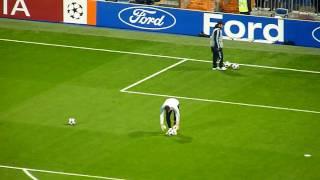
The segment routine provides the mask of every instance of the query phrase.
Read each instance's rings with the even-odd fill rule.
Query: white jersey
[[[173,98],[168,98],[163,104],[160,109],[160,124],[163,124],[164,122],[165,106],[169,106],[170,110],[174,111],[176,118],[176,123],[179,127],[180,118],[179,105],[179,101],[177,99]]]

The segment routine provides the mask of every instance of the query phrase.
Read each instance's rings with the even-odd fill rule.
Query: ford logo
[[[315,28],[312,32],[312,35],[314,39],[320,43],[320,27],[317,27],[319,28]]]
[[[120,11],[118,15],[118,17],[123,23],[135,28],[147,30],[159,30],[166,29],[170,28],[176,24],[176,19],[172,14],[161,9],[150,7],[139,6],[137,7],[132,7],[126,8]]]

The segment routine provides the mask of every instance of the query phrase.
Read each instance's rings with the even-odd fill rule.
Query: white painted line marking
[[[137,55],[142,56],[155,57],[173,59],[175,59],[182,60],[186,58],[175,57],[162,55],[157,55],[144,53],[140,53],[127,51],[113,50],[107,49],[93,48],[78,46],[67,45],[59,44],[46,43],[27,41],[18,40],[8,39],[1,39],[0,37],[0,41],[14,42],[18,43],[31,44],[47,46],[59,47],[76,49],[89,50],[94,51],[98,51],[114,53],[124,54]]]
[[[40,172],[53,174],[57,174],[71,176],[85,177],[90,178],[100,179],[117,180],[126,180],[124,179],[108,177],[98,176],[89,175],[74,173],[70,173],[55,171],[46,170],[34,169],[28,168],[16,167],[12,166],[0,165],[0,168],[14,169],[19,170],[23,170],[24,172],[24,170],[36,172]]]
[[[27,169],[23,169],[23,172],[33,180],[39,180],[31,174]]]
[[[137,85],[142,83],[143,82],[152,78],[164,72],[177,66],[187,61],[188,60],[182,60],[178,62],[163,69],[145,78],[130,85],[126,87],[119,91],[123,92],[126,91],[126,90],[131,88]]]
[[[195,59],[191,58],[187,58],[171,56],[142,53],[126,51],[114,50],[107,49],[93,48],[77,46],[67,45],[58,44],[46,43],[27,41],[10,39],[6,39],[0,38],[0,41],[13,42],[18,43],[31,44],[47,46],[58,47],[68,48],[77,49],[89,50],[94,51],[98,51],[114,53],[126,54],[143,56],[152,57],[165,58],[169,59],[184,60],[202,62],[211,63],[211,61]],[[262,68],[280,70],[290,71],[307,73],[320,74],[320,71],[304,70],[300,69],[286,68],[279,67],[267,66],[248,64],[240,64],[240,65],[248,67]]]
[[[304,157],[311,157],[313,155],[309,154],[304,154]]]
[[[243,64],[239,63],[239,65],[247,67],[262,68],[266,69],[281,70],[288,71],[301,72],[305,73],[320,74],[320,71],[305,70],[290,68],[286,68],[270,66],[259,65],[249,64]],[[211,61],[195,59],[187,59],[187,60],[196,62],[211,63],[212,63]]]
[[[316,114],[320,114],[320,112],[318,111],[308,110],[291,108],[274,106],[264,105],[255,104],[243,103],[226,101],[210,99],[194,98],[190,97],[178,96],[169,95],[161,94],[149,93],[133,91],[129,91],[125,90],[126,91],[121,91],[123,92],[133,94],[145,95],[150,96],[167,97],[171,97],[179,99],[193,100],[198,101],[209,102],[216,103],[229,104],[243,106],[254,107],[271,109],[282,110],[298,112],[311,113]]]
[[[316,74],[320,74],[320,72],[319,71],[303,70],[291,68],[283,68],[279,67],[265,66],[260,65],[244,64],[238,64],[240,65],[248,67],[252,67],[261,68],[267,69],[280,70],[291,71],[298,72],[309,73]]]
[[[101,51],[115,53],[127,54],[154,57],[183,60],[171,66],[173,66],[173,67],[178,65],[186,61],[191,61],[200,62],[211,63],[210,61],[195,59],[170,56],[158,55],[153,54],[141,53],[127,51],[123,51],[104,49],[93,48],[77,46],[65,45],[58,44],[42,43],[40,42],[24,41],[8,39],[1,39],[0,37],[0,41],[15,42],[19,43],[32,44],[48,46],[61,47],[77,49],[91,50],[94,51]],[[181,97],[181,98],[195,100],[214,102],[219,103],[232,104],[246,106],[257,107],[273,109],[285,110],[301,112],[314,113],[318,114],[320,112],[316,111],[309,110],[297,109],[281,107],[262,105],[249,104],[245,103],[230,102],[217,100],[213,100],[196,98]],[[266,66],[247,64],[241,64],[239,65],[250,67],[262,68],[280,70],[309,73],[320,74],[320,72],[318,71],[304,70],[288,68],[282,68],[278,67]],[[126,90],[143,82],[163,72],[159,72],[158,74],[151,75],[151,77],[148,77],[129,86],[121,90],[121,92],[125,92],[129,93],[130,92]],[[142,94],[143,93],[130,91],[132,93],[138,94],[138,93]],[[171,95],[160,95],[163,96],[169,96]],[[146,93],[150,95],[153,93]],[[172,97],[177,97],[179,96],[170,96]],[[160,96],[159,94],[155,96]]]

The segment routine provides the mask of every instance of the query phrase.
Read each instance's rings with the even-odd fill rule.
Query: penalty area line
[[[33,180],[39,180],[31,174],[27,169],[22,169],[23,172]]]
[[[10,42],[17,43],[29,44],[46,46],[57,47],[66,48],[77,49],[95,51],[99,51],[113,53],[125,54],[141,56],[152,57],[163,58],[179,60],[186,60],[191,61],[198,62],[213,63],[210,61],[197,59],[180,57],[163,55],[134,52],[129,51],[113,50],[109,49],[93,48],[80,46],[68,45],[61,44],[47,43],[41,42],[25,41],[21,40],[9,39],[0,38],[0,41]],[[309,73],[316,74],[320,74],[320,71],[316,71],[299,69],[288,68],[280,67],[268,66],[249,64],[240,64],[240,65],[248,67],[259,68],[269,69],[280,70],[298,72]]]
[[[79,46],[70,45],[58,44],[48,43],[38,42],[28,41],[9,39],[4,39],[0,38],[0,41],[10,42],[28,44],[39,45],[46,46],[57,47],[66,48],[77,49],[95,51],[99,51],[113,53],[125,54],[143,56],[151,57],[164,58],[171,59],[182,60],[186,58],[170,56],[153,54],[143,53],[127,51],[115,50],[98,48],[94,48]]]
[[[245,64],[239,63],[239,65],[247,67],[260,68],[267,69],[278,70],[289,71],[298,72],[307,73],[316,74],[320,74],[320,71],[304,70],[300,69],[288,68],[277,67],[271,66],[258,65],[250,64]],[[187,59],[187,60],[195,62],[212,63],[212,61],[203,60],[195,59]]]
[[[37,178],[30,173],[27,169],[23,169],[23,172],[33,180],[39,180]]]
[[[299,112],[316,114],[320,114],[320,111],[307,110],[303,109],[290,108],[284,107],[274,106],[264,105],[254,104],[235,102],[227,101],[210,99],[196,98],[180,96],[169,95],[163,94],[148,93],[144,92],[130,91],[124,90],[126,91],[120,91],[122,92],[132,94],[144,95],[149,96],[166,97],[170,97],[180,99],[191,100],[198,101],[215,103],[228,104],[242,106],[253,107],[269,109],[283,110],[288,111]]]
[[[150,75],[147,77],[132,84],[120,90],[122,92],[124,92],[129,89],[142,83],[143,82],[148,80],[166,71],[168,71],[168,70],[173,68],[187,61],[187,59],[183,59],[185,60],[182,60],[178,62],[163,69],[155,73]]]
[[[56,174],[70,176],[84,177],[98,179],[116,180],[124,180],[126,179],[115,178],[109,177],[97,176],[82,174],[75,173],[71,173],[55,171],[46,170],[36,169],[20,167],[10,166],[4,165],[0,165],[0,168],[12,169],[21,170],[27,174],[28,176],[34,180],[38,180],[28,171],[35,172],[39,172],[52,174]],[[36,179],[33,179],[34,178]]]

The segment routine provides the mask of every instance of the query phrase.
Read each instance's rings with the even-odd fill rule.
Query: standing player
[[[212,69],[215,70],[226,70],[226,69],[223,65],[223,50],[222,52],[223,44],[223,38],[222,34],[223,22],[221,21],[219,21],[215,26],[212,34],[210,38],[211,38],[210,43],[211,46],[211,50],[213,54],[213,65]]]
[[[177,99],[173,98],[167,98],[160,109],[160,124],[162,131],[164,131],[166,130],[166,126],[164,124],[164,115],[166,112],[166,119],[167,125],[169,129],[167,133],[169,136],[170,134],[170,132],[175,132],[171,135],[176,135],[176,132],[179,128],[180,121],[179,102]],[[173,129],[172,127],[171,120],[170,115],[171,117],[172,111],[173,113],[174,118]]]

